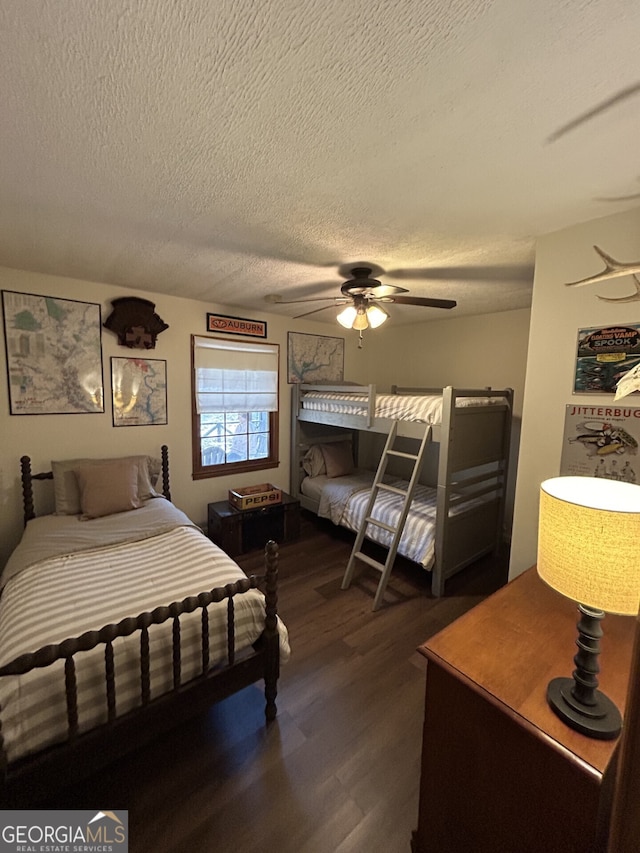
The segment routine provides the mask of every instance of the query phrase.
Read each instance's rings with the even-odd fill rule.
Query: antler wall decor
[[[627,302],[640,301],[640,282],[636,274],[640,273],[640,261],[629,263],[624,263],[616,260],[594,244],[594,249],[597,253],[605,261],[605,269],[600,273],[577,281],[565,283],[565,286],[577,286],[604,281],[613,278],[632,275],[635,281],[636,292],[628,296],[614,298],[604,297],[597,295],[600,300],[611,302]]]

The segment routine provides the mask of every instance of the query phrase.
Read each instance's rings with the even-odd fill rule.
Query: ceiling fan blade
[[[299,315],[295,315],[292,319],[297,319],[311,315],[327,309],[335,307],[334,305],[327,305],[320,308],[317,308]]]
[[[371,296],[375,298],[390,296],[401,293],[409,293],[408,289],[397,286],[384,284],[371,289]]]
[[[423,297],[391,296],[382,298],[380,301],[398,304],[413,305],[438,308],[449,309],[456,307],[457,301],[451,300]]]
[[[288,304],[303,303],[317,301],[332,301],[336,304],[342,304],[348,300],[344,297],[328,296],[303,298],[301,299],[288,300],[283,298],[278,294],[269,294],[263,298],[271,304]]]
[[[341,286],[341,291],[344,295],[355,296],[363,296],[376,298],[386,296],[391,296],[397,293],[408,293],[409,291],[405,288],[392,285],[385,285],[370,279],[359,280],[346,282]]]

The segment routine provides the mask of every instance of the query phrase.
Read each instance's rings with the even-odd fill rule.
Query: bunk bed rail
[[[375,416],[376,396],[376,388],[375,384],[363,385],[293,384],[293,410],[299,413],[303,411],[305,395],[311,392],[320,399],[325,398],[329,399],[333,396],[338,395],[342,404],[346,410],[344,414],[354,416],[361,420],[364,416],[365,422],[358,424],[358,428],[371,428]]]

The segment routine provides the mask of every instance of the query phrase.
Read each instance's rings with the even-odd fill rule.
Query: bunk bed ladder
[[[375,475],[363,522],[357,534],[344,576],[341,588],[346,589],[350,586],[353,576],[356,560],[363,562],[380,572],[381,576],[375,596],[373,606],[375,612],[381,605],[395,559],[398,547],[421,470],[426,450],[431,434],[431,426],[427,424],[417,455],[394,449],[397,431],[398,422],[394,421],[387,438],[377,471]],[[392,492],[403,496],[402,508],[396,528],[372,516],[372,512],[379,491]],[[379,562],[363,552],[362,547],[369,524],[373,525],[392,533],[393,537],[384,563]],[[408,488],[404,490],[387,484],[383,481],[389,459],[394,456],[413,461],[413,468],[410,478]]]

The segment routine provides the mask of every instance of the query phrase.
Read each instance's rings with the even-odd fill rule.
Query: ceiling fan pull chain
[[[363,344],[363,339],[362,330],[359,330],[359,337],[358,344],[358,348],[362,348]]]

